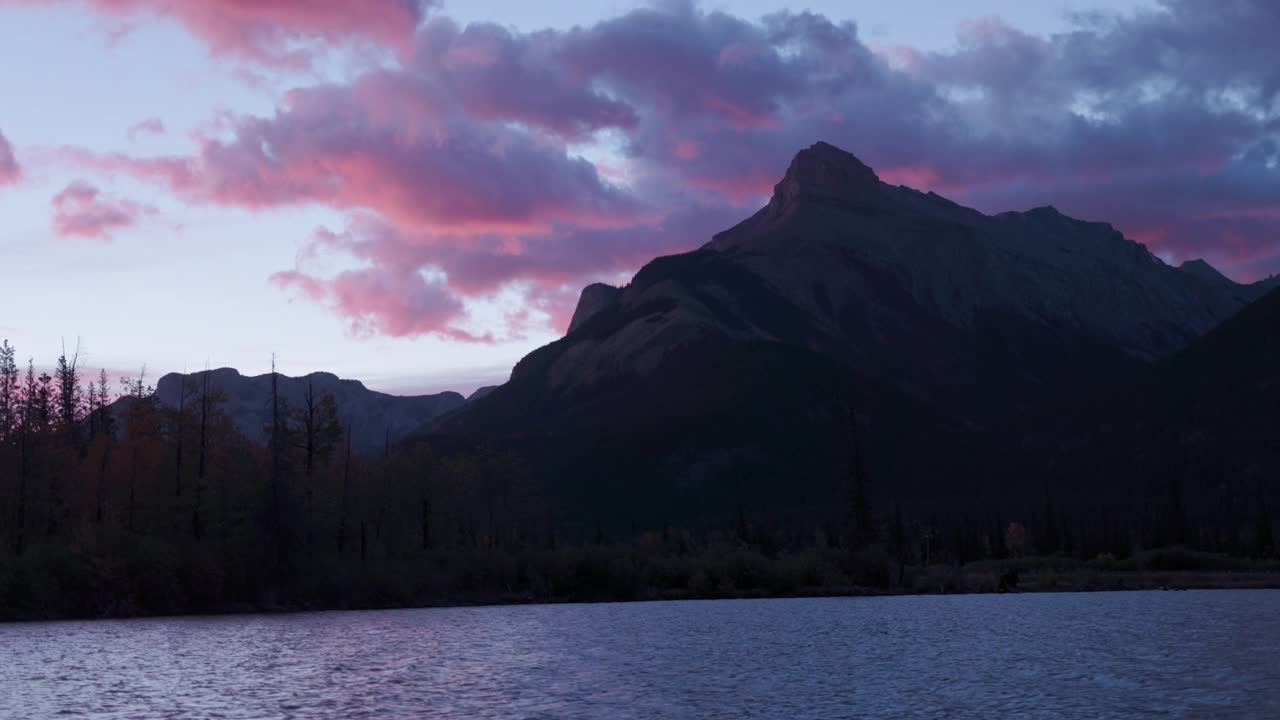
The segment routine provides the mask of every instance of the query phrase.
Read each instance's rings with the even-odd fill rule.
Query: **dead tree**
[[[338,550],[340,554],[345,551],[350,487],[351,455],[351,427],[349,423],[346,430],[346,444],[341,495],[340,504],[340,513],[337,542]]]

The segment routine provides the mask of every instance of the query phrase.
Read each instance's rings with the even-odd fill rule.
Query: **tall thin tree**
[[[351,426],[349,422],[345,431],[346,443],[339,513],[339,522],[337,542],[339,554],[345,552],[349,506],[352,449],[351,436]]]
[[[100,455],[98,472],[95,484],[95,503],[94,520],[96,524],[102,524],[104,516],[104,497],[109,461],[114,439],[113,421],[110,415],[109,402],[108,377],[105,369],[100,369],[95,396],[97,404],[91,411],[92,415],[97,418],[94,424],[97,434],[102,438],[102,450]]]

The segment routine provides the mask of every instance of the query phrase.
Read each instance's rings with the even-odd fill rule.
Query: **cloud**
[[[427,23],[419,33],[413,56],[399,84],[399,91],[416,93],[418,101],[454,105],[471,118],[522,123],[568,140],[585,138],[602,128],[633,128],[638,120],[635,108],[583,81],[582,73],[560,61],[561,39],[555,34],[518,35],[506,28],[484,22],[460,28],[448,18],[437,17]]]
[[[467,342],[490,341],[490,337],[476,336],[454,326],[463,316],[462,304],[440,281],[428,278],[418,271],[411,268],[395,271],[380,269],[346,270],[329,279],[320,279],[298,271],[285,271],[272,274],[271,282],[285,289],[296,289],[311,300],[330,304],[337,313],[349,319],[352,332],[358,335],[373,334],[400,337],[432,333]]]
[[[312,51],[319,47],[332,47],[356,41],[386,46],[398,51],[408,51],[415,29],[435,0],[264,0],[260,2],[244,0],[0,0],[0,4],[25,5],[85,4],[106,15],[130,21],[148,17],[165,17],[179,23],[208,46],[211,52],[267,66],[305,67],[310,63]]]
[[[0,131],[0,186],[17,183],[21,177],[21,169],[16,159],[12,146],[3,133]]]
[[[355,334],[379,333],[395,336],[435,334],[471,342],[490,342],[522,337],[545,322],[559,332],[567,328],[584,277],[619,282],[654,255],[679,252],[698,245],[731,222],[737,210],[722,208],[691,208],[648,224],[616,228],[582,228],[529,236],[479,235],[455,237],[405,232],[373,214],[358,215],[340,232],[320,227],[300,253],[295,269],[272,275],[272,283],[324,304],[349,321]],[[504,313],[505,331],[482,332],[461,330],[470,325],[463,301],[492,298],[515,286],[523,297],[522,306]],[[326,277],[316,269],[335,254],[362,263],[361,271]],[[418,297],[416,302],[396,302],[392,298],[396,292]],[[373,278],[386,276],[387,284],[373,285]]]
[[[133,226],[145,215],[154,213],[154,209],[126,200],[114,200],[103,196],[98,188],[84,181],[76,180],[55,195],[51,202],[54,211],[53,220],[53,230],[59,237],[111,241],[113,232]]]
[[[167,131],[161,119],[157,117],[151,117],[133,125],[128,129],[127,134],[130,141],[136,142],[139,138],[149,135],[162,135]]]
[[[326,86],[291,92],[283,108],[270,118],[240,118],[230,141],[204,140],[199,155],[143,158],[66,149],[65,156],[87,166],[160,182],[192,201],[255,209],[318,203],[345,210],[373,210],[401,227],[419,232],[481,233],[485,232],[540,233],[559,225],[607,228],[643,211],[641,202],[602,179],[591,163],[570,155],[562,145],[545,142],[525,131],[495,123],[486,125],[451,117],[432,117],[433,106],[416,115],[412,96],[401,95],[378,74],[350,88]]]
[[[273,276],[273,283],[339,312],[358,332],[487,339],[467,332],[470,303],[516,293],[526,306],[506,313],[508,333],[519,333],[544,317],[562,328],[577,287],[595,279],[618,282],[654,255],[695,248],[762,203],[795,151],[823,138],[856,153],[888,181],[923,186],[990,212],[1051,204],[1083,218],[1108,221],[1175,260],[1204,255],[1245,280],[1280,270],[1280,57],[1270,38],[1280,31],[1280,8],[1262,0],[1214,4],[1169,0],[1157,7],[1125,15],[1104,12],[1078,16],[1066,31],[1050,36],[1029,35],[992,16],[960,26],[955,47],[937,52],[867,46],[855,25],[811,13],[779,12],[754,21],[680,2],[642,8],[589,26],[526,33],[490,24],[459,25],[439,15],[422,22],[403,46],[370,29],[362,34],[398,50],[399,64],[289,91],[272,113],[236,117],[189,155],[138,157],[67,150],[83,166],[160,183],[190,202],[259,209],[314,203],[347,212],[347,227],[318,231],[294,268]]]

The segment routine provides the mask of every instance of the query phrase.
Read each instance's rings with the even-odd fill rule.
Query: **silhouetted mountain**
[[[854,405],[871,438],[868,461],[899,485],[938,488],[966,467],[966,484],[979,482],[991,460],[976,429],[1000,427],[1026,412],[1131,372],[1178,350],[1240,310],[1265,288],[1236,284],[1202,264],[1174,269],[1107,224],[1073,219],[1050,207],[988,216],[933,194],[886,184],[851,154],[822,142],[798,153],[767,206],[694,252],[652,260],[624,288],[587,287],[567,335],[521,359],[507,385],[439,422],[438,435],[506,440],[538,448],[557,476],[600,485],[604,476],[627,475],[643,488],[612,481],[601,496],[628,497],[631,508],[656,481],[672,488],[706,487],[710,476],[737,485],[747,473],[783,473],[794,481],[773,491],[806,494],[831,470],[832,452],[843,453],[842,406]]]
[[[693,253],[655,259],[619,291],[596,284],[586,289],[567,337],[526,357],[515,369],[512,383],[536,383],[565,398],[582,395],[601,382],[643,380],[666,362],[678,362],[685,348],[706,343],[779,342],[819,352],[968,418],[981,418],[1127,362],[1165,356],[1233,314],[1262,291],[1215,275],[1170,267],[1107,224],[1074,220],[1050,208],[988,216],[928,193],[887,185],[853,156],[821,142],[798,154],[767,207]]]
[[[358,453],[379,450],[388,441],[395,442],[439,416],[464,404],[461,394],[450,392],[420,396],[396,396],[370,390],[359,381],[341,379],[330,373],[317,372],[302,377],[278,376],[278,393],[289,407],[297,408],[303,404],[308,384],[312,386],[316,398],[331,393],[336,402],[341,423],[352,427],[352,446]],[[239,431],[254,442],[265,443],[271,408],[271,375],[245,376],[230,368],[210,369],[210,388],[221,391],[225,397],[222,408],[230,417]],[[203,380],[203,372],[186,375],[172,373],[162,376],[156,386],[156,397],[164,406],[177,407],[184,379],[188,388],[187,403],[191,403]]]

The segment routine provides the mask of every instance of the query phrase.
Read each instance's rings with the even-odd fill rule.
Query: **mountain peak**
[[[775,186],[772,204],[787,206],[802,197],[828,201],[847,201],[862,197],[879,189],[880,180],[874,171],[852,154],[833,145],[820,141],[796,154],[781,182]]]
[[[1217,283],[1224,282],[1231,282],[1223,274],[1203,259],[1198,258],[1186,261],[1179,265],[1178,269],[1182,271],[1208,281]]]
[[[567,332],[572,332],[617,300],[621,292],[620,288],[602,283],[594,283],[583,288]]]

